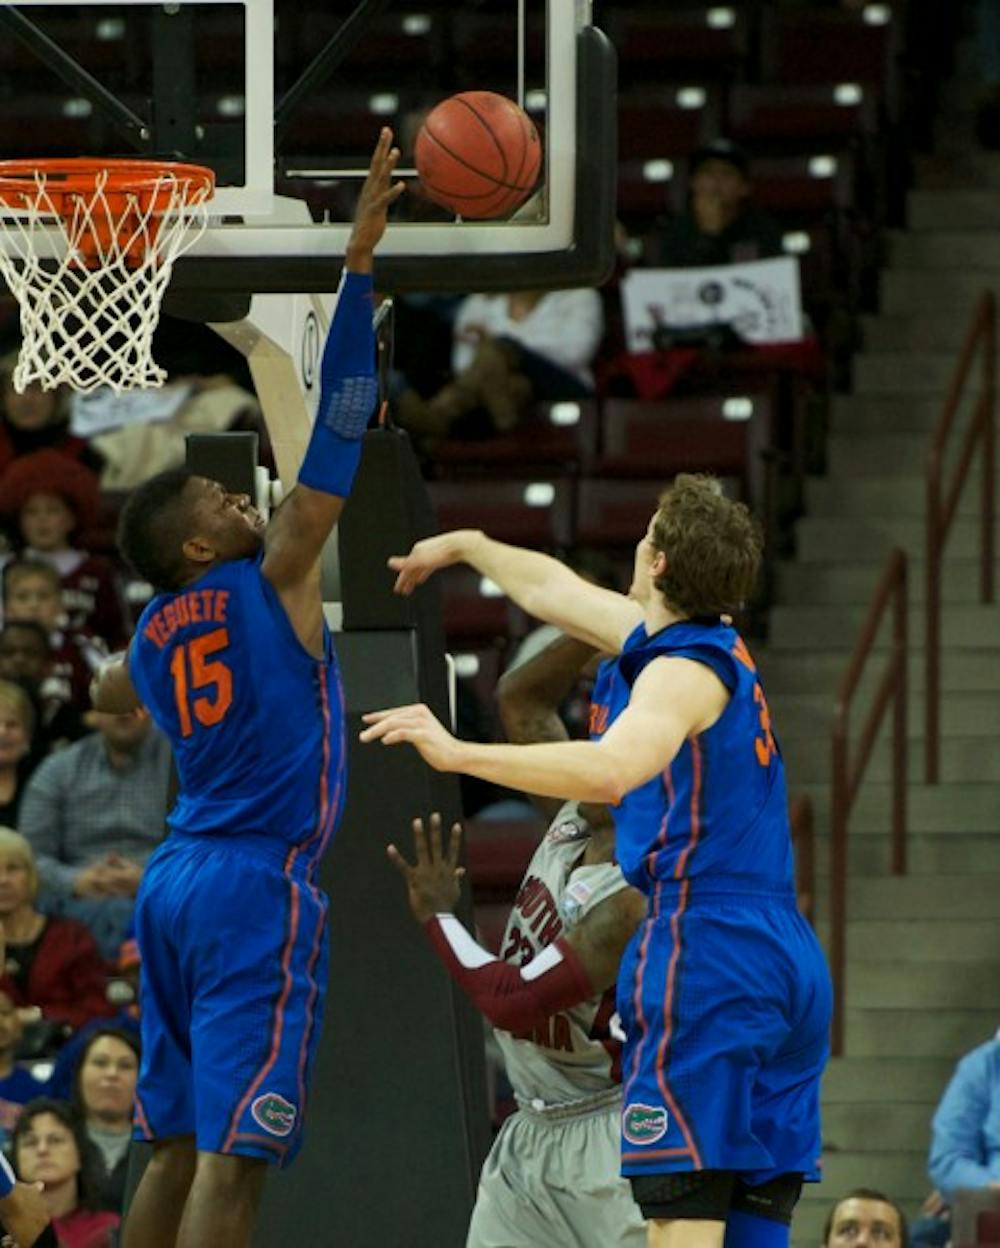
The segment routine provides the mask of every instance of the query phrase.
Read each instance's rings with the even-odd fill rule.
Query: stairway
[[[929,1188],[926,1170],[930,1117],[958,1056],[992,1036],[1000,1022],[1000,607],[978,604],[977,519],[979,476],[973,468],[946,550],[943,614],[941,784],[923,784],[923,466],[928,442],[979,292],[987,285],[1000,293],[1000,196],[1000,157],[973,152],[969,73],[950,90],[935,155],[920,161],[919,186],[910,196],[910,231],[892,236],[890,263],[882,278],[881,315],[865,319],[863,352],[856,360],[854,393],[834,399],[827,477],[808,482],[806,516],[797,525],[796,558],[780,568],[770,636],[758,657],[786,760],[791,794],[808,793],[816,810],[819,932],[827,938],[831,728],[833,699],[890,547],[901,544],[910,558],[909,876],[888,875],[890,811],[890,718],[886,720],[850,824],[846,1056],[832,1061],[824,1082],[824,1181],[806,1190],[792,1229],[795,1244],[815,1248],[831,1202],[855,1185],[881,1188],[914,1215]],[[886,623],[858,698],[855,722],[860,724],[890,639]],[[971,58],[970,48],[960,49],[960,66]]]

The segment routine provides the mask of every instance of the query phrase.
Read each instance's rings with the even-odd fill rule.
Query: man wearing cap
[[[690,193],[688,210],[670,223],[663,236],[659,258],[660,265],[669,268],[704,267],[762,259],[783,255],[781,230],[773,219],[750,205],[751,187],[747,154],[735,144],[725,139],[718,139],[694,151],[689,168]]]

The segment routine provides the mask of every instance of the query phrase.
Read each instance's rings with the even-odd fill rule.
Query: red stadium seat
[[[631,233],[642,233],[667,213],[677,213],[684,208],[682,187],[687,180],[680,176],[679,162],[665,159],[624,161],[619,165],[618,188],[618,213]]]
[[[719,133],[722,111],[720,91],[716,88],[699,86],[679,87],[636,88],[620,94],[618,104],[619,158],[685,158],[697,148]]]
[[[819,151],[816,155],[767,159],[754,162],[752,170],[754,204],[781,218],[790,225],[806,225],[825,218],[829,214],[851,209],[855,204],[855,165],[852,156],[844,153],[835,155]]]
[[[748,146],[757,154],[797,155],[814,153],[821,144],[834,151],[859,143],[875,134],[878,124],[878,110],[876,97],[871,87],[852,82],[836,84],[777,85],[735,84],[729,93],[729,137]]]
[[[512,432],[479,440],[451,439],[435,444],[432,463],[438,476],[469,476],[502,469],[505,477],[526,477],[575,471],[592,457],[596,439],[597,424],[596,401],[590,399],[538,404],[531,416]]]
[[[755,505],[762,503],[761,451],[771,443],[772,404],[765,394],[730,396],[712,396],[651,402],[622,399],[607,400],[604,406],[602,429],[602,450],[594,468],[603,476],[652,478],[659,484],[683,471],[709,471],[721,477],[738,478],[742,494]],[[584,522],[581,502],[580,523]]]
[[[641,539],[656,504],[664,482],[657,480],[629,481],[594,479],[583,479],[578,486],[578,512],[577,525],[578,539],[581,545],[600,547],[632,547]]]
[[[761,30],[761,57],[765,79],[776,82],[810,82],[821,83],[858,82],[875,87],[882,93],[890,116],[894,117],[897,91],[896,68],[902,24],[898,16],[883,24],[873,24],[863,12],[804,9],[796,11],[775,11],[769,7],[763,12]]]
[[[492,646],[505,646],[512,636],[523,635],[529,628],[529,619],[505,597],[492,589],[476,571],[463,565],[445,569],[438,578],[441,588],[445,632],[452,650],[472,649],[475,653]]]
[[[557,548],[572,545],[572,496],[570,484],[563,480],[541,479],[532,481],[472,482],[429,482],[430,496],[441,531],[460,528],[477,528],[502,541],[537,548]]]
[[[605,25],[618,52],[620,81],[623,88],[646,82],[697,80],[728,82],[742,75],[748,52],[749,27],[744,13],[721,6],[699,6],[675,10],[672,5],[653,10],[627,10],[608,13]]]

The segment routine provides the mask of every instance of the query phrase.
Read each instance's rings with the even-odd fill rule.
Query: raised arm
[[[391,182],[400,151],[392,146],[392,132],[387,127],[381,132],[359,200],[347,249],[338,300],[321,360],[321,389],[316,420],[296,484],[278,510],[268,528],[262,573],[275,587],[301,639],[315,641],[322,628],[322,605],[318,595],[320,555],[342,512],[360,461],[362,439],[375,408],[377,392],[373,315],[373,253],[386,228],[388,207],[400,196],[405,184]]]
[[[397,573],[395,591],[407,596],[437,570],[463,561],[494,582],[526,612],[607,653],[618,653],[627,637],[643,619],[641,605],[625,596],[591,584],[552,556],[494,541],[478,530],[458,530],[417,542],[407,556],[392,556],[388,566]]]
[[[729,699],[728,690],[710,668],[692,659],[662,656],[652,661],[636,679],[629,705],[599,741],[576,741],[523,745],[473,743],[456,740],[422,703],[362,715],[366,727],[359,736],[365,742],[380,740],[389,745],[407,742],[414,745],[428,764],[438,770],[463,773],[538,795],[617,805],[625,795],[666,769],[687,738],[705,731],[720,717]]]
[[[393,845],[389,847],[389,856],[406,880],[411,911],[425,929],[432,944],[448,971],[482,1013],[496,1026],[517,1034],[528,1032],[559,1010],[567,1009],[610,987],[615,982],[620,957],[645,913],[646,901],[636,890],[624,888],[594,907],[571,932],[558,938],[522,968],[500,960],[479,945],[454,914],[462,871],[458,864],[461,826],[453,826],[447,849],[442,846],[440,816],[431,815],[429,836],[425,833],[422,820],[413,820],[416,862],[411,866]]]
[[[567,741],[569,737],[558,708],[572,690],[581,670],[597,654],[593,647],[566,635],[557,637],[531,658],[504,673],[497,685],[497,699],[507,739],[511,744]],[[535,796],[534,802],[550,821],[563,805],[558,798]]]

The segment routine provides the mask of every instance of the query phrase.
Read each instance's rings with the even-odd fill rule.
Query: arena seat
[[[506,645],[512,637],[523,635],[529,629],[529,618],[498,591],[494,593],[475,570],[463,565],[445,569],[439,575],[442,597],[444,630],[453,651],[470,649],[477,654],[494,645]]]
[[[502,541],[539,548],[557,548],[572,545],[572,489],[568,480],[537,479],[532,481],[470,482],[429,482],[429,492],[440,530],[477,528]]]
[[[516,478],[537,476],[539,472],[544,474],[573,473],[592,456],[596,440],[597,422],[596,399],[538,403],[529,417],[512,432],[478,440],[453,438],[434,444],[433,463],[436,475],[442,477],[470,476],[502,469],[505,476]]]
[[[720,89],[709,86],[664,86],[632,89],[619,95],[618,106],[619,159],[648,158],[685,158],[698,147],[719,133],[723,109]]]
[[[623,89],[646,82],[697,80],[728,82],[741,77],[747,62],[750,30],[746,14],[735,8],[703,5],[670,10],[617,10],[607,14],[604,24],[619,54],[619,80]]]
[[[902,29],[898,14],[894,19],[886,4],[888,21],[873,23],[870,14],[840,10],[803,9],[794,11],[778,11],[767,6],[761,16],[761,63],[764,79],[772,82],[861,83],[876,87],[882,92],[888,116],[894,119],[897,111],[896,65]]]
[[[389,125],[398,131],[405,106],[402,96],[378,96],[362,91],[340,91],[336,95],[320,93],[296,107],[283,138],[283,148],[286,153],[338,156],[365,156],[370,153],[373,135],[381,125]]]
[[[479,89],[498,89],[494,84],[476,75],[484,69],[502,73],[506,86],[500,89],[510,95],[510,73],[516,57],[517,24],[510,9],[494,12],[453,12],[450,23],[452,47],[456,63],[456,81],[476,84]],[[528,68],[544,65],[546,46],[545,26],[539,11],[526,14],[525,62]]]
[[[679,162],[664,159],[624,161],[619,164],[618,177],[618,214],[631,234],[642,234],[652,227],[666,214],[679,212],[683,207],[683,194],[680,189],[682,180],[679,176]]]
[[[597,547],[634,547],[644,532],[664,484],[663,480],[611,480],[596,478],[585,478],[578,483],[577,498],[577,536],[581,545]]]
[[[654,479],[660,485],[680,471],[704,471],[739,480],[742,495],[755,506],[761,504],[762,476],[758,459],[771,439],[772,407],[767,394],[693,397],[652,402],[626,399],[608,399],[603,406],[601,451],[594,465],[595,474],[605,477]],[[584,510],[580,503],[581,525]]]
[[[734,140],[746,145],[757,155],[808,155],[824,144],[833,151],[864,143],[875,134],[878,123],[877,97],[870,86],[851,82],[835,84],[810,83],[798,85],[737,83],[729,90],[728,135]]]
[[[853,157],[848,153],[833,154],[818,152],[814,155],[793,156],[755,161],[753,166],[754,200],[756,205],[779,217],[787,224],[806,225],[821,220],[828,214],[847,211],[855,206],[856,169]]]

